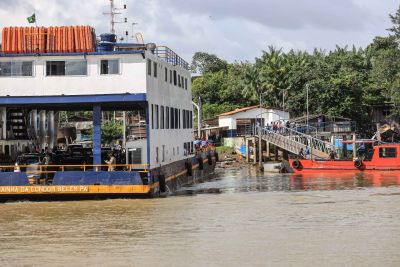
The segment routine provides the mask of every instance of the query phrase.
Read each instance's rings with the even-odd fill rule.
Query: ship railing
[[[171,64],[179,66],[187,70],[189,70],[189,64],[176,53],[171,49],[166,46],[157,46],[154,52],[157,56],[166,62]]]
[[[48,165],[0,165],[0,172],[24,172],[28,174],[47,174],[59,172],[75,171],[79,170],[84,172],[91,171],[97,172],[102,171],[109,171],[114,168],[116,170],[120,169],[124,171],[135,171],[141,173],[148,173],[148,164],[80,164],[66,165],[50,164]]]

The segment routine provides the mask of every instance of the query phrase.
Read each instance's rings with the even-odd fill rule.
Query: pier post
[[[353,158],[354,160],[357,156],[356,145],[356,141],[355,143],[356,139],[356,134],[353,134]]]
[[[94,106],[93,107],[93,164],[101,164],[101,113],[101,107],[100,105],[96,105]]]
[[[261,128],[262,127],[258,128],[259,134],[259,145],[258,143],[259,149],[259,169],[262,170],[263,170],[263,158],[262,141],[262,133]]]
[[[246,138],[246,162],[248,163],[250,160],[250,153],[249,149],[250,150],[249,144],[249,140],[250,139]]]
[[[257,146],[256,139],[254,136],[253,141],[253,145],[254,149],[253,154],[253,163],[256,164],[257,162]]]
[[[47,134],[46,129],[46,112],[45,110],[41,110],[39,113],[39,124],[40,130],[39,128],[40,144],[40,148],[41,150],[45,149],[46,145],[46,138]]]
[[[279,151],[279,150],[277,146],[274,146],[275,154],[275,161],[278,161],[279,159],[279,153],[278,155]]]
[[[48,134],[49,138],[48,143],[48,149],[53,149],[55,142],[55,120],[54,111],[52,110],[48,112]]]
[[[7,123],[6,111],[6,107],[1,107],[0,111],[1,117],[0,116],[1,128],[0,139],[7,139],[7,127],[6,123]]]
[[[266,145],[266,155],[267,159],[270,159],[270,144],[267,140]]]

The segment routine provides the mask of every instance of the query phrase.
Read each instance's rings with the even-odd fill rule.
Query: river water
[[[162,199],[59,202],[24,202],[0,204],[0,266],[400,266],[400,173],[385,173],[356,175],[352,174],[285,175],[281,174],[260,175],[254,170],[245,168],[240,170],[217,170],[213,180],[182,189],[177,195]]]

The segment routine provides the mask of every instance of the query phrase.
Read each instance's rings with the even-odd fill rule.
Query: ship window
[[[178,129],[181,129],[181,110],[178,109]]]
[[[0,62],[0,76],[3,77],[11,76],[11,62]]]
[[[174,108],[171,107],[170,112],[171,110],[170,115],[171,125],[170,129],[175,129],[175,118],[174,120],[175,116],[175,113]]]
[[[0,77],[4,77],[17,76],[15,77],[22,76],[33,76],[33,62],[29,61],[18,61],[14,62],[0,62]]]
[[[177,83],[177,73],[175,69],[173,73],[174,84],[176,87]]]
[[[151,121],[152,129],[154,129],[154,106],[152,103],[151,108]]]
[[[178,87],[181,87],[181,79],[179,73],[178,76]]]
[[[165,68],[165,72],[164,70],[165,74],[165,82],[168,82],[168,71],[166,67]]]
[[[186,118],[187,122],[186,121],[187,128],[191,128],[190,125],[190,118],[191,120],[190,116],[190,112],[189,111],[185,111],[187,112]]]
[[[178,129],[179,129],[179,109],[175,109],[175,128]]]
[[[182,119],[183,129],[186,129],[186,110],[182,110]]]
[[[169,111],[169,107],[166,107],[166,112],[165,110],[166,115],[166,119],[165,126],[166,129],[169,129],[169,120],[170,116]]]
[[[147,73],[150,77],[152,73],[151,69],[152,67],[151,66],[152,62],[149,58],[147,61]]]
[[[162,145],[162,162],[165,162],[165,145]]]
[[[382,158],[396,158],[397,154],[396,148],[392,147],[387,147],[383,148],[379,148],[379,157]]]
[[[101,73],[102,75],[113,74],[119,74],[119,60],[115,59],[117,60],[101,60]]]
[[[187,86],[188,82],[187,78],[185,78],[185,88],[187,91]]]
[[[49,76],[65,76],[65,61],[47,61],[46,64],[46,75]]]
[[[181,76],[181,87],[184,88],[184,78],[185,77]]]
[[[160,148],[156,147],[156,163],[159,163],[159,149]]]
[[[192,130],[193,126],[193,116],[192,111],[190,111],[189,122],[189,128],[191,128]]]
[[[173,75],[172,74],[172,70],[170,70],[170,84],[172,84]]]
[[[161,109],[160,114],[160,129],[164,129],[164,106],[160,106],[160,111]]]
[[[74,61],[66,61],[65,64],[65,75],[72,75],[70,76],[77,75],[87,75],[87,62],[84,60],[78,60]]]
[[[154,77],[157,77],[157,62],[155,62],[153,63],[154,71]]]
[[[159,129],[159,106],[157,105],[155,105],[155,107],[156,113],[155,111],[156,119],[156,129]]]

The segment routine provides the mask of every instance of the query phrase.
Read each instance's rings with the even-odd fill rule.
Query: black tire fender
[[[296,169],[302,168],[300,167],[302,166],[301,162],[297,159],[292,162],[292,167]]]
[[[360,159],[355,159],[354,162],[354,167],[358,168],[359,169],[362,167],[363,163],[364,162]]]

